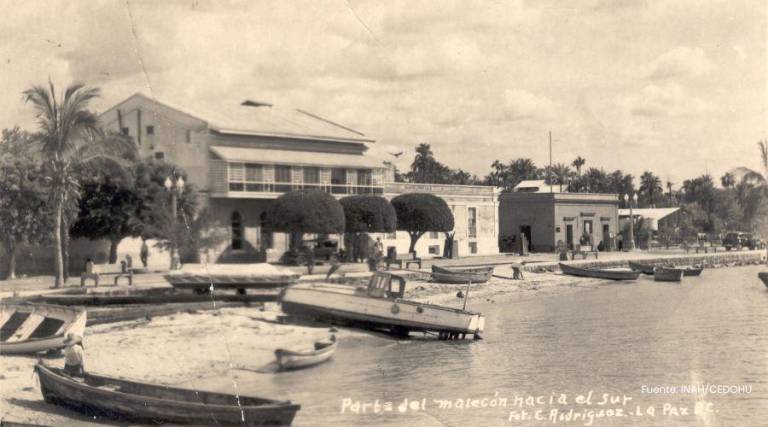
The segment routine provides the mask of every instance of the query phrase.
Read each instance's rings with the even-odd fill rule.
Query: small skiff
[[[0,354],[30,354],[64,347],[64,339],[67,333],[74,333],[83,337],[87,316],[85,309],[44,304],[0,304]]]
[[[653,275],[654,273],[654,265],[650,264],[646,264],[630,261],[628,261],[629,266],[631,270],[635,271],[639,271],[644,274],[649,275]]]
[[[675,282],[681,282],[684,274],[684,269],[677,268],[661,267],[656,266],[654,270],[654,281]]]
[[[768,286],[768,272],[760,272],[759,271],[758,276],[767,288]]]
[[[150,424],[171,423],[183,424],[256,426],[273,425],[290,425],[300,405],[289,402],[239,395],[209,392],[136,382],[86,373],[84,380],[70,378],[59,369],[37,364],[34,369],[39,378],[41,391],[46,402],[66,406],[84,413],[91,417],[99,416],[112,419],[138,421]]]
[[[683,271],[684,272],[684,276],[700,276],[703,270],[703,267],[689,266],[685,266],[687,267],[680,267]]]
[[[454,268],[445,268],[432,265],[432,280],[436,282],[452,284],[482,283],[487,282],[491,277],[495,267]]]
[[[314,342],[314,349],[305,351],[296,351],[285,349],[277,349],[275,352],[278,364],[282,370],[299,369],[317,365],[327,361],[332,357],[336,350],[337,346],[335,335],[332,335],[330,340]]]
[[[625,280],[636,280],[641,273],[638,271],[616,270],[605,270],[581,268],[560,263],[559,266],[562,272],[565,274],[582,277],[586,277],[604,279],[620,281]]]

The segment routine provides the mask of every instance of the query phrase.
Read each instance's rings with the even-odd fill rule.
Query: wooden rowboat
[[[337,346],[335,335],[332,335],[330,340],[315,342],[313,350],[301,351],[296,351],[284,349],[279,349],[275,350],[275,354],[278,364],[282,370],[299,369],[313,366],[328,361],[332,357],[336,350]]]
[[[687,266],[685,267],[680,267],[683,271],[684,272],[684,276],[700,276],[703,270],[703,267]]]
[[[181,289],[191,289],[200,293],[207,292],[213,285],[213,289],[236,289],[240,290],[251,289],[267,289],[283,287],[296,283],[301,275],[287,269],[281,268],[265,263],[255,264],[231,264],[185,265],[181,270],[173,271],[163,277],[174,287]]]
[[[768,272],[760,272],[759,271],[758,276],[767,288],[768,286]]]
[[[609,270],[590,269],[575,267],[560,263],[559,266],[562,272],[565,274],[582,277],[586,277],[604,279],[621,281],[622,280],[636,280],[641,273],[639,271]]]
[[[452,284],[482,283],[487,282],[491,277],[495,267],[452,268],[445,268],[432,265],[432,280],[436,282]]]
[[[631,270],[635,271],[639,271],[644,274],[649,275],[653,275],[654,273],[654,265],[650,264],[646,264],[630,261],[628,261],[629,266]]]
[[[675,282],[681,282],[684,274],[684,270],[678,268],[660,267],[656,266],[654,270],[654,281]]]
[[[41,391],[46,402],[69,407],[82,412],[92,417],[99,416],[107,418],[145,422],[149,424],[168,423],[211,425],[241,425],[252,426],[275,425],[290,425],[300,405],[289,402],[246,396],[202,391],[136,382],[86,373],[84,380],[73,379],[59,369],[37,364],[34,369],[40,380]]]
[[[87,315],[84,309],[42,304],[2,304],[0,308],[0,354],[30,354],[64,347],[64,337],[70,332],[83,337]]]

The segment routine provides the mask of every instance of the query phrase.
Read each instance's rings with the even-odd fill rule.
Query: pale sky
[[[685,0],[483,1],[215,1],[99,1],[71,0],[59,2],[41,1],[0,1],[4,15],[0,30],[3,72],[0,81],[0,127],[20,126],[34,129],[32,110],[23,104],[21,92],[34,84],[45,84],[49,76],[61,87],[76,79],[102,88],[103,96],[93,107],[101,111],[139,90],[160,100],[210,103],[249,99],[305,109],[361,131],[378,141],[369,152],[387,160],[387,152],[406,151],[396,164],[406,169],[419,142],[430,143],[439,161],[485,176],[494,160],[529,157],[542,166],[548,162],[547,131],[554,132],[554,162],[570,163],[578,154],[587,159],[587,165],[622,170],[638,176],[647,168],[678,186],[683,180],[708,171],[717,178],[733,166],[759,167],[757,141],[766,135],[766,2]]]

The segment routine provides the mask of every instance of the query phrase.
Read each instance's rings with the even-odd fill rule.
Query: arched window
[[[242,250],[244,245],[243,238],[244,236],[242,218],[239,212],[236,211],[232,213],[231,220],[231,250]]]

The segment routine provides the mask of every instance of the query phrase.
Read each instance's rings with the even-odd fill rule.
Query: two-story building
[[[103,127],[132,137],[137,142],[141,156],[171,162],[186,170],[189,181],[200,191],[199,201],[208,207],[213,220],[225,228],[231,238],[211,255],[216,262],[246,262],[277,259],[289,248],[287,235],[265,230],[266,210],[272,200],[287,192],[300,189],[321,189],[339,198],[356,194],[377,194],[389,199],[404,192],[431,192],[446,199],[456,216],[456,235],[462,255],[498,253],[498,193],[491,187],[449,186],[391,183],[386,180],[388,167],[380,160],[365,154],[373,140],[360,132],[304,110],[278,107],[269,103],[249,100],[229,103],[222,101],[209,108],[200,105],[177,107],[137,93],[100,114]],[[428,233],[417,245],[418,254],[441,254],[444,237]],[[408,251],[408,235],[404,232],[383,235],[386,246],[395,246],[400,253]]]

